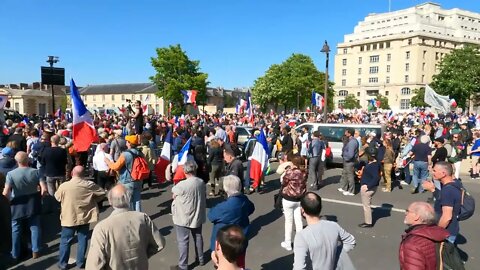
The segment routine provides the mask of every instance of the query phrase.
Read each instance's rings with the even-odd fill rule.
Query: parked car
[[[238,133],[238,139],[237,143],[239,150],[239,151],[241,154],[237,157],[243,160],[244,158],[245,160],[245,154],[244,149],[245,151],[246,144],[251,135],[252,128],[247,126],[235,126],[236,130]]]
[[[344,136],[346,128],[353,128],[359,131],[362,137],[373,131],[378,135],[378,134],[382,135],[385,130],[385,125],[358,124],[340,124],[318,123],[314,123],[308,122],[300,125],[295,129],[299,134],[303,128],[307,127],[309,134],[316,130],[320,131],[320,132],[325,138],[331,148],[333,156],[332,163],[341,164],[343,160],[341,155],[343,146],[342,137]]]

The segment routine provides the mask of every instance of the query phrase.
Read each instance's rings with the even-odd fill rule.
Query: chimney
[[[20,89],[23,90],[28,89],[28,84],[26,83],[20,83]]]
[[[32,89],[40,89],[40,82],[33,82],[32,85]]]
[[[9,84],[9,88],[12,89],[19,89],[18,85],[14,84]]]

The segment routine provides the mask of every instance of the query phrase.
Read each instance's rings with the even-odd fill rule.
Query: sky
[[[326,39],[334,55],[336,44],[343,41],[344,34],[352,33],[355,25],[370,13],[388,12],[389,0],[188,0],[79,0],[75,1],[55,0],[42,1],[36,0],[0,0],[0,84],[40,81],[40,66],[45,65],[49,55],[58,56],[60,61],[54,66],[65,68],[66,84],[70,78],[74,78],[78,86],[98,84],[150,82],[149,77],[155,73],[149,59],[156,56],[156,48],[179,44],[191,60],[199,60],[202,72],[208,73],[209,86],[230,89],[237,87],[251,87],[256,79],[264,74],[271,65],[281,63],[293,53],[301,53],[310,56],[319,70],[325,70],[325,55],[320,51]],[[447,9],[456,7],[480,13],[480,0],[438,0],[434,1]],[[425,2],[416,0],[391,0],[391,11],[407,8]],[[333,60],[329,72],[333,72]]]

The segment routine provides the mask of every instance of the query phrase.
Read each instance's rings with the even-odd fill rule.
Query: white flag
[[[424,100],[425,102],[426,103],[432,107],[437,109],[445,113],[449,112],[451,107],[450,98],[447,96],[443,96],[438,94],[428,85],[426,85],[425,90]]]

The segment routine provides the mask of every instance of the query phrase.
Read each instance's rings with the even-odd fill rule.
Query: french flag
[[[167,166],[170,164],[172,155],[172,149],[171,147],[173,143],[173,137],[171,129],[167,133],[160,156],[160,157],[157,162],[155,168],[155,173],[157,177],[157,182],[160,183],[164,183],[166,179],[165,174]]]
[[[394,117],[393,110],[390,110],[390,111],[387,117],[388,121],[390,121],[390,122],[394,120]]]
[[[181,90],[182,95],[183,93],[184,100],[184,104],[195,104],[196,102],[197,91],[195,90]]]
[[[250,177],[254,183],[252,186],[253,189],[257,188],[263,174],[268,166],[268,146],[264,132],[261,130],[257,138],[257,142],[255,145],[252,155],[249,159],[250,159]]]
[[[174,184],[176,184],[180,181],[186,178],[184,171],[183,166],[186,162],[188,157],[188,154],[190,147],[191,138],[187,140],[187,141],[180,151],[177,156],[178,160],[178,165],[175,171],[174,178],[173,176]]]
[[[73,79],[71,79],[70,84],[70,90],[72,103],[73,123],[73,139],[74,149],[78,152],[84,152],[88,150],[93,142],[97,141],[97,135],[90,112],[88,111],[83,102]]]
[[[253,104],[252,104],[250,91],[248,91],[246,97],[246,108],[248,115],[249,122],[253,122],[254,121],[253,108]]]

